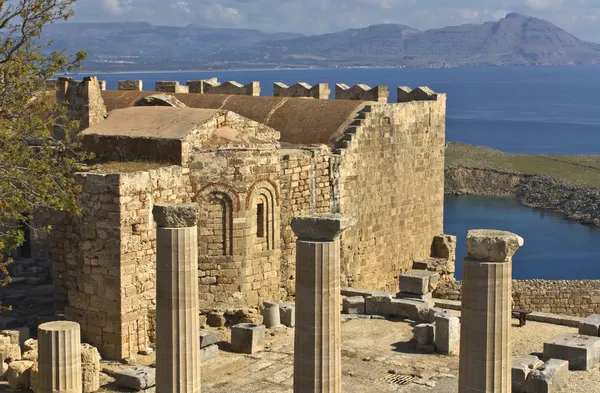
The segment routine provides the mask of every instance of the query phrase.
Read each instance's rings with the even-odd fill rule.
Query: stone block
[[[201,363],[207,362],[208,361],[217,357],[219,348],[218,347],[218,346],[214,344],[215,345],[211,345],[201,348],[200,353],[200,359]]]
[[[433,302],[414,299],[399,299],[393,298],[389,302],[382,305],[382,314],[402,317],[414,320],[423,320],[427,310],[433,306]]]
[[[36,350],[31,350],[23,352],[22,356],[22,360],[37,361],[38,359],[38,351]]]
[[[203,348],[216,344],[217,340],[216,336],[214,333],[206,331],[207,330],[200,330],[200,348]]]
[[[579,323],[579,334],[583,335],[594,336],[600,336],[600,315],[594,314],[587,317]]]
[[[34,363],[33,361],[28,361],[13,361],[8,365],[7,378],[10,387],[14,389],[28,389],[30,386],[30,370]]]
[[[330,241],[337,237],[346,229],[354,225],[356,221],[354,218],[337,214],[319,214],[310,216],[297,216],[292,219],[291,227],[299,240],[324,241]]]
[[[38,362],[34,362],[33,366],[30,369],[30,389],[31,389],[33,393],[40,393],[40,389],[39,370],[39,366]]]
[[[525,355],[513,359],[512,364],[511,370],[512,386],[512,393],[526,393],[526,382],[529,375],[532,371],[544,364],[537,356],[531,355]]]
[[[439,276],[437,272],[435,272],[424,270],[409,270],[409,271],[402,273],[399,278],[400,292],[423,295],[434,290],[439,280]]]
[[[280,313],[281,323],[286,326],[289,327],[294,327],[295,325],[295,305],[293,304],[281,304],[280,307]]]
[[[149,367],[140,366],[133,369],[119,371],[114,374],[115,380],[115,385],[124,388],[138,390],[143,390],[155,386],[156,378],[156,369]]]
[[[81,359],[82,381],[82,393],[92,393],[98,391],[100,386],[100,358],[98,350],[91,345],[85,343],[81,345]]]
[[[527,379],[525,393],[555,393],[565,386],[569,367],[569,363],[565,360],[551,359],[537,369],[532,371]]]
[[[396,294],[396,298],[401,298],[418,300],[425,301],[432,301],[433,297],[431,292],[425,293],[427,294],[417,294],[411,293],[399,292]]]
[[[568,361],[570,370],[591,370],[600,360],[600,338],[596,337],[568,333],[557,336],[544,343],[544,348],[543,357],[545,361],[552,359],[560,359]]]
[[[221,327],[225,326],[226,322],[226,320],[223,313],[221,312],[209,312],[207,316],[207,325],[213,327]]]
[[[263,302],[263,309],[262,313],[263,317],[263,323],[266,328],[277,328],[281,326],[280,311],[279,304],[272,302]]]
[[[460,340],[460,321],[458,317],[454,316],[450,313],[440,313],[436,315],[435,322],[435,342],[438,353],[446,355],[454,354],[458,352]]]
[[[33,350],[37,351],[38,347],[38,341],[34,339],[30,338],[24,342],[23,349],[23,351],[28,351]]]
[[[15,361],[21,360],[21,347],[17,344],[4,344],[0,346],[0,361],[8,363]]]
[[[481,229],[479,230],[469,230],[467,236],[466,242],[467,258],[478,261],[497,262],[509,261],[517,250],[525,243],[522,237],[510,232],[495,230]]]
[[[439,315],[445,315],[452,316],[452,313],[448,310],[436,307],[432,307],[432,308],[427,309],[427,311],[424,318],[423,318],[426,322],[430,323],[434,323],[436,321],[436,317]]]
[[[384,314],[384,305],[392,301],[392,295],[376,295],[365,298],[365,313],[368,314],[375,315]]]
[[[415,327],[413,331],[416,342],[421,345],[430,345],[434,343],[434,324],[420,324]]]
[[[1,330],[0,335],[7,337],[9,337],[12,344],[17,344],[23,346],[26,340],[30,339],[30,331],[28,327],[20,327],[15,329],[5,330]]]
[[[354,296],[350,297],[344,298],[343,303],[343,312],[346,314],[365,314],[365,299],[361,296]]]
[[[231,347],[233,351],[240,353],[252,354],[264,350],[265,331],[266,329],[264,325],[253,324],[249,323],[243,323],[233,326],[231,329]]]

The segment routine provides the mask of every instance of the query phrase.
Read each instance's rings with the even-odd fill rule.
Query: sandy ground
[[[374,320],[351,320],[342,323],[342,345],[343,393],[406,392],[458,393],[458,357],[419,353],[411,341],[413,324],[408,321]],[[266,347],[263,352],[252,355],[236,354],[228,351],[229,329],[211,329],[218,335],[220,350],[217,358],[202,365],[202,393],[292,393],[293,367],[293,329],[283,327],[267,331]],[[512,326],[512,355],[536,354],[541,357],[543,342],[559,334],[577,331],[573,328],[533,322],[528,322],[525,327]],[[600,366],[596,366],[591,372],[569,372],[568,386],[562,391],[572,393],[600,393]],[[398,385],[385,380],[393,375],[409,375],[415,377],[407,385]],[[125,392],[112,386],[112,379],[102,373],[102,392]],[[129,366],[103,361],[102,367],[109,369],[124,368]],[[139,358],[138,363],[149,365],[154,361],[153,356]],[[16,391],[0,385],[0,392]]]

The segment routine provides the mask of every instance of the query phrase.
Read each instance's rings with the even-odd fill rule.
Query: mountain
[[[71,24],[56,24],[47,29],[44,37],[54,40],[54,48],[75,48],[87,50],[90,56],[86,64],[87,69],[100,70],[193,69],[223,68],[371,66],[442,67],[473,65],[569,65],[600,64],[600,45],[583,41],[545,20],[512,13],[499,21],[480,24],[470,24],[420,31],[404,25],[384,24],[320,35],[305,36],[291,33],[272,34],[250,29],[217,29],[191,25],[186,27],[168,27],[154,26],[147,23]]]

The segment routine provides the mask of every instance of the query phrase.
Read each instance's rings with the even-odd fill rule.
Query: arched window
[[[273,193],[268,188],[261,188],[256,190],[254,200],[256,212],[256,220],[255,224],[256,228],[256,244],[259,245],[262,250],[271,250],[275,248],[275,239],[274,235],[276,230],[275,225],[275,204],[276,202]]]

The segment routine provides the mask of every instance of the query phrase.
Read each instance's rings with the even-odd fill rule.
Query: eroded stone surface
[[[30,370],[34,363],[33,361],[22,360],[24,361],[14,361],[9,364],[7,374],[7,379],[10,387],[14,389],[24,389],[30,387]]]
[[[137,390],[143,390],[155,386],[156,380],[156,369],[149,367],[135,367],[137,368],[120,371],[114,374],[115,380],[115,384],[120,387]]]
[[[263,302],[263,313],[262,311],[263,319],[263,324],[268,328],[278,328],[281,324],[280,311],[279,304],[272,302]]]
[[[560,391],[565,385],[569,367],[568,361],[556,359],[550,359],[536,370],[532,371],[527,379],[525,392],[530,393],[554,393]]]
[[[531,355],[525,355],[513,359],[512,364],[511,370],[512,388],[512,393],[526,393],[526,382],[528,377],[531,372],[541,366],[543,363],[537,356]]]
[[[265,330],[265,326],[256,324],[247,323],[244,323],[233,326],[231,329],[231,346],[234,352],[252,354],[263,350],[264,346]]]
[[[365,314],[365,299],[361,296],[353,296],[344,298],[343,303],[343,312],[347,314]]]
[[[218,355],[218,351],[219,349],[217,345],[213,344],[202,348],[200,350],[200,362],[203,363],[213,359],[217,357]]]
[[[420,324],[415,327],[414,332],[414,337],[417,343],[421,345],[430,345],[434,343],[434,324]]]
[[[295,325],[295,305],[290,303],[283,303],[285,304],[280,304],[280,313],[281,323],[286,326],[289,327],[294,327]]]
[[[203,348],[207,347],[211,345],[216,344],[217,340],[216,336],[214,333],[206,331],[207,330],[200,330],[200,347]]]
[[[404,293],[410,293],[422,295],[429,293],[436,287],[439,280],[439,276],[437,272],[425,270],[410,270],[401,274],[399,279],[400,291]]]
[[[460,341],[460,319],[448,312],[440,312],[435,314],[435,342],[438,353],[446,355],[454,354],[458,352]]]
[[[555,359],[560,359],[568,361],[570,370],[589,370],[596,366],[600,360],[600,338],[589,336],[569,333],[557,336],[544,343],[544,351],[543,356],[544,360]]]
[[[173,228],[179,228],[192,227],[196,225],[198,221],[199,208],[197,203],[192,203],[188,204],[155,204],[152,211],[155,220],[160,227]]]
[[[600,336],[600,315],[595,314],[587,317],[580,323],[579,328],[579,334],[593,336]]]
[[[347,216],[332,214],[320,214],[318,215],[294,217],[292,221],[291,226],[297,237],[301,240],[326,241],[330,241],[337,237],[346,229],[356,224],[356,219]]]
[[[524,239],[513,233],[504,231],[483,229],[477,230],[470,230],[467,235],[466,244],[468,258],[479,261],[492,262],[498,262],[509,261],[517,250],[524,244]]]

